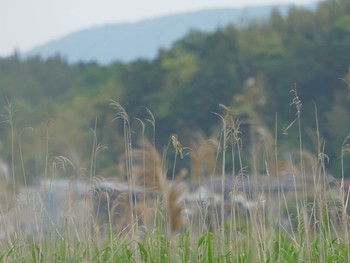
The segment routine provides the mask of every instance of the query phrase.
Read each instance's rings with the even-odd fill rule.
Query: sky
[[[314,0],[0,0],[0,57],[11,55],[14,51],[25,52],[37,46],[62,37],[66,35],[80,30],[103,25],[116,23],[135,22],[145,19],[178,13],[214,8],[231,7],[238,7],[262,5],[279,4],[283,3],[304,4],[314,2]]]

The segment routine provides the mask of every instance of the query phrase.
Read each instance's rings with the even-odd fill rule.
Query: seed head
[[[172,143],[176,153],[177,154],[179,153],[180,154],[180,158],[183,159],[183,147],[179,140],[178,139],[178,135],[176,134],[171,134],[171,137]]]

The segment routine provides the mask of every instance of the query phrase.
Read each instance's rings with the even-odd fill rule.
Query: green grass
[[[0,240],[0,261],[5,262],[241,262],[350,262],[350,253],[347,206],[348,198],[342,186],[334,188],[332,193],[323,188],[311,188],[306,179],[306,165],[303,155],[300,120],[301,116],[301,105],[296,93],[293,102],[297,108],[297,117],[285,131],[298,124],[300,161],[298,165],[294,165],[290,171],[294,180],[295,190],[287,196],[281,188],[274,196],[267,190],[264,195],[256,189],[255,205],[245,212],[240,212],[237,204],[231,203],[227,216],[227,204],[222,200],[217,206],[198,207],[196,216],[190,218],[184,223],[181,214],[183,191],[180,178],[175,183],[165,179],[164,171],[170,170],[175,178],[176,163],[171,168],[167,167],[168,146],[161,157],[154,152],[150,160],[145,147],[142,151],[142,184],[146,184],[146,173],[151,170],[152,178],[158,176],[156,185],[159,189],[153,193],[155,197],[147,199],[146,192],[137,204],[130,194],[126,199],[126,204],[130,209],[122,210],[121,218],[127,218],[126,225],[112,220],[113,209],[120,204],[108,203],[105,221],[99,222],[91,208],[92,204],[91,195],[86,195],[84,200],[78,206],[88,213],[84,222],[76,216],[75,206],[70,206],[70,213],[62,217],[62,233],[52,226],[47,233],[39,231],[34,235],[25,235],[19,220],[15,215],[22,208],[16,207],[8,212],[2,212],[1,217],[5,218],[14,212],[13,222],[14,230]],[[218,114],[222,121],[222,132],[216,144],[213,174],[219,174],[223,179],[227,174],[226,158],[231,158],[231,163],[239,165],[230,171],[232,177],[245,177],[242,161],[239,125],[228,107],[221,105],[225,112],[223,116]],[[138,151],[132,147],[132,131],[129,117],[123,108],[113,100],[111,105],[115,111],[116,121],[121,118],[124,124],[126,180],[129,191],[133,192],[139,179],[133,167],[133,153]],[[54,157],[50,167],[48,129],[46,144],[45,178],[56,178],[60,169],[64,169],[73,164],[63,156]],[[94,132],[89,182],[97,182],[96,165],[100,151],[105,149],[98,141],[96,132]],[[312,180],[314,186],[324,171],[324,163],[319,157],[315,163]],[[278,168],[277,138],[274,140],[269,156],[276,156],[276,160],[265,166]],[[148,224],[139,220],[149,208],[153,208]],[[11,107],[7,107],[11,132],[13,128]],[[79,200],[68,196],[67,203],[76,205]],[[45,211],[45,205],[41,204],[42,213],[37,220],[39,226]],[[174,232],[172,227],[181,219],[181,223]],[[102,193],[107,201],[111,198],[110,193]],[[302,190],[297,189],[298,181],[302,181]],[[151,148],[156,143],[153,132]],[[257,174],[252,174],[249,178],[253,181]],[[145,141],[144,129],[140,138]],[[274,175],[266,174],[265,181]],[[152,126],[155,127],[155,119],[152,117]],[[11,166],[17,165],[12,159]],[[24,178],[26,174],[22,163]],[[278,208],[272,210],[272,204]],[[191,158],[186,153],[184,158]],[[13,189],[19,185],[12,184]],[[6,222],[2,222],[6,229]],[[221,197],[225,195],[222,190]]]
[[[350,247],[342,238],[335,236],[330,236],[327,229],[322,229],[307,238],[301,225],[297,238],[292,236],[288,233],[276,231],[276,229],[271,229],[271,233],[267,233],[263,240],[259,240],[252,229],[249,231],[250,235],[240,232],[238,237],[234,237],[234,243],[226,237],[230,234],[225,231],[225,237],[221,236],[220,232],[207,231],[198,235],[191,232],[191,229],[181,231],[173,235],[168,235],[161,230],[155,229],[137,240],[133,240],[113,234],[112,240],[101,241],[87,240],[79,240],[70,237],[60,238],[56,236],[50,239],[44,237],[40,240],[27,240],[21,237],[15,237],[10,240],[1,240],[1,252],[0,259],[5,262],[349,262],[350,257],[349,253]],[[327,228],[327,222],[317,222],[320,226]],[[250,224],[246,226],[250,228]]]

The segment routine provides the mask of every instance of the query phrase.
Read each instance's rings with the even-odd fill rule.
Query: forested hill
[[[143,20],[134,23],[114,24],[97,27],[78,31],[35,48],[29,51],[24,53],[24,57],[39,55],[44,58],[48,58],[57,54],[67,59],[69,63],[89,62],[93,61],[105,65],[116,61],[129,62],[133,60],[141,58],[146,59],[154,59],[157,53],[160,48],[169,48],[173,42],[181,38],[190,30],[198,30],[208,32],[212,32],[221,27],[226,26],[231,23],[240,27],[244,26],[255,20],[267,18],[272,9],[278,9],[282,15],[286,15],[291,4],[285,4],[283,5],[249,7],[205,10],[194,12],[171,15],[152,19]],[[316,4],[311,4],[304,7],[313,9]]]
[[[119,121],[113,122],[113,113],[108,100],[113,99],[123,105],[129,115],[135,142],[143,127],[139,120],[143,120],[146,137],[152,140],[152,119],[145,106],[152,112],[155,118],[156,143],[160,151],[166,145],[172,132],[178,133],[184,145],[188,147],[194,138],[215,136],[221,129],[220,118],[212,112],[223,113],[218,104],[226,104],[241,122],[241,134],[244,164],[249,172],[252,139],[268,137],[278,141],[279,155],[283,157],[299,149],[297,111],[295,105],[299,106],[303,148],[315,156],[319,156],[323,148],[329,159],[326,167],[336,176],[340,176],[340,156],[343,140],[350,131],[350,88],[347,84],[350,80],[348,68],[350,63],[350,1],[346,0],[325,1],[314,11],[293,7],[285,18],[276,10],[266,21],[241,29],[229,26],[212,33],[191,32],[167,50],[161,50],[154,60],[139,60],[132,63],[101,66],[94,64],[79,64],[71,66],[57,56],[44,61],[38,58],[33,58],[23,61],[16,56],[0,60],[1,123],[0,130],[2,145],[1,156],[11,163],[11,142],[14,142],[14,158],[19,158],[18,140],[21,139],[21,148],[28,177],[37,175],[45,163],[46,143],[49,138],[49,156],[65,155],[81,166],[89,166],[94,133],[102,144],[107,145],[108,149],[100,153],[96,166],[97,173],[117,161],[124,149],[123,130]],[[350,164],[345,160],[345,175],[350,176]],[[8,116],[9,104],[16,113]],[[297,91],[298,100],[290,90],[294,87]],[[254,131],[251,127],[260,127]]]

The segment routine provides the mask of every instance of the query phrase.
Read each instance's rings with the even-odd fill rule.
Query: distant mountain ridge
[[[125,62],[129,62],[140,58],[149,59],[156,57],[157,53],[160,48],[169,48],[174,42],[182,37],[191,30],[212,31],[232,23],[239,27],[246,25],[253,20],[267,18],[274,8],[278,9],[282,15],[286,15],[292,4],[286,4],[282,5],[274,5],[233,9],[216,9],[187,13],[179,14],[144,20],[134,23],[115,24],[96,27],[79,31],[37,47],[21,55],[25,58],[36,56],[40,56],[46,58],[58,55],[66,59],[69,63],[90,62],[96,62],[103,65],[109,64],[116,61]],[[314,8],[316,4],[302,6],[308,8]]]

